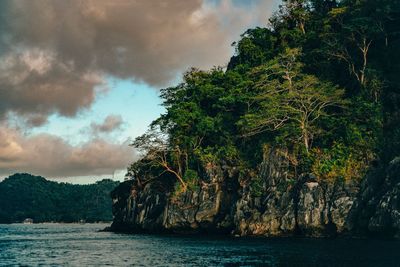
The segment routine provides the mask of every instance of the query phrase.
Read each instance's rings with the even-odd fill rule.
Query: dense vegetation
[[[143,151],[143,159],[128,168],[132,175],[144,181],[156,177],[169,177],[178,181],[176,189],[185,190],[200,183],[207,166],[224,163],[239,168],[246,176],[254,177],[264,151],[273,148],[282,148],[291,164],[293,179],[302,173],[310,172],[327,181],[339,179],[344,180],[360,179],[372,164],[385,164],[400,153],[400,0],[285,0],[270,20],[267,28],[248,29],[242,36],[241,40],[233,44],[237,50],[226,69],[216,68],[206,71],[192,69],[185,73],[182,84],[161,90],[166,113],[152,123],[148,132],[134,141],[133,145]]]
[[[0,184],[0,223],[5,223],[20,222],[27,218],[31,218],[36,222],[77,222],[84,219],[87,222],[108,221],[112,220],[110,192],[118,185],[118,182],[106,179],[89,185],[76,185],[65,183],[60,183],[49,181],[41,177],[28,174],[15,174],[3,180]]]

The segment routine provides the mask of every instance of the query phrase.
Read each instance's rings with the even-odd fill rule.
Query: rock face
[[[234,217],[236,228],[235,233],[242,236],[251,235],[284,235],[293,232],[296,228],[296,221],[294,199],[291,190],[286,190],[288,178],[288,162],[279,153],[273,152],[265,154],[265,159],[261,165],[259,178],[262,183],[262,189],[257,196],[252,195],[251,185],[244,183],[241,189],[241,195],[236,204],[236,211]]]
[[[143,232],[141,231],[156,232],[161,231],[162,227],[163,219],[162,215],[167,201],[167,197],[163,191],[159,183],[149,183],[142,187],[141,187],[136,183],[132,181],[128,181],[123,183],[112,192],[114,221],[113,219],[112,229],[129,232]]]
[[[167,190],[158,183],[148,183],[144,186],[140,187],[136,182],[130,181],[116,189],[112,194],[114,206],[114,214],[115,218],[110,229],[116,231],[139,232],[164,232],[191,233],[206,232],[225,233],[230,232],[233,228],[231,217],[232,212],[237,196],[237,172],[233,169],[229,169],[225,167],[208,166],[206,176],[206,181],[198,188],[192,189],[174,196]]]
[[[237,179],[237,174],[234,169],[230,170],[225,167],[220,168],[216,166],[207,166],[206,181],[199,188],[186,191],[186,192],[174,197],[168,202],[163,215],[164,216],[163,227],[167,230],[174,232],[187,232],[191,233],[196,232],[212,232],[221,233],[228,232],[233,226],[230,217],[231,212],[236,197],[237,185],[234,183]]]
[[[114,221],[111,227],[112,231],[193,233],[208,232],[230,234],[242,236],[278,236],[299,235],[316,237],[343,234],[383,234],[400,237],[400,158],[393,160],[386,171],[380,170],[371,171],[363,182],[351,181],[322,181],[310,174],[297,177],[289,177],[289,164],[285,152],[274,149],[266,154],[257,176],[259,186],[257,190],[246,177],[241,176],[236,169],[223,164],[219,166],[207,166],[202,185],[177,195],[171,195],[171,189],[166,189],[159,181],[140,186],[134,181],[123,182],[112,194],[114,205]]]
[[[358,192],[358,186],[344,182],[326,183],[318,182],[316,177],[312,175],[304,175],[295,180],[288,178],[288,164],[282,155],[286,154],[279,151],[271,150],[262,165],[260,175],[263,182],[263,186],[262,195],[256,198],[252,197],[248,190],[244,187],[242,191],[242,196],[238,201],[236,207],[236,213],[234,218],[236,227],[236,233],[243,236],[250,235],[279,236],[298,234],[302,234],[308,236],[321,236],[330,235],[346,231],[345,222]]]
[[[371,172],[362,183],[361,194],[352,208],[351,217],[349,226],[353,232],[361,234],[367,234],[372,235],[400,237],[400,156],[390,162],[389,166],[385,169],[377,169]]]

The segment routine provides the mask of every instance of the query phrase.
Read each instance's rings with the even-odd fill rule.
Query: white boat
[[[29,218],[26,218],[23,222],[23,224],[33,224],[33,219]]]

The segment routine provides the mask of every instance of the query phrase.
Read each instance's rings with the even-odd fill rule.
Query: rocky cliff
[[[271,151],[261,166],[261,176],[263,183],[262,195],[253,198],[250,191],[243,186],[241,196],[237,201],[234,217],[236,232],[240,235],[253,235],[276,236],[299,234],[310,236],[319,236],[332,235],[344,232],[346,228],[346,223],[349,212],[357,196],[359,189],[356,183],[343,181],[319,181],[313,174],[301,175],[295,179],[288,179],[288,164],[278,151]]]
[[[236,168],[223,164],[218,166],[210,165],[206,167],[206,175],[199,186],[180,194],[173,194],[171,189],[163,185],[162,180],[156,180],[143,184],[133,181],[124,182],[112,192],[114,220],[111,231],[140,232],[153,232],[197,233],[206,232],[232,234],[242,236],[288,236],[293,235],[316,236],[331,236],[341,234],[355,234],[359,235],[378,234],[398,237],[400,233],[400,158],[393,160],[387,168],[375,168],[361,181],[347,181],[343,180],[325,181],[319,179],[311,174],[305,174],[294,177],[289,177],[289,163],[283,150],[271,150],[266,154],[257,174],[258,184],[257,190],[243,174],[239,174]]]

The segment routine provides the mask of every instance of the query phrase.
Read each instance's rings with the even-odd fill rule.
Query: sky
[[[178,84],[184,71],[192,67],[208,69],[214,66],[225,66],[235,51],[231,45],[248,28],[267,26],[268,18],[278,6],[277,0],[68,0],[1,0],[0,5],[0,179],[17,172],[26,172],[59,181],[77,183],[90,183],[103,178],[122,180],[127,166],[139,158],[129,143],[135,138],[144,133],[151,122],[164,112],[159,94],[160,89]]]

